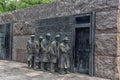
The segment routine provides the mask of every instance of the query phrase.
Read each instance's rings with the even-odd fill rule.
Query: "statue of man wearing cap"
[[[35,40],[35,35],[31,35],[31,39],[29,41],[28,39],[27,46],[28,55],[27,59],[28,63],[28,67],[33,68],[34,68],[34,57],[36,53],[37,44]]]
[[[60,35],[56,35],[55,38],[54,42],[53,40],[50,47],[50,70],[51,72],[55,72],[55,67],[58,67],[57,63],[59,55],[59,51],[60,39]]]
[[[68,73],[70,71],[68,70],[70,67],[69,54],[69,52],[70,48],[68,44],[69,39],[67,38],[69,37],[65,37],[63,40],[63,41],[60,45],[60,51],[59,64],[58,66],[60,70],[60,73],[63,74]]]
[[[43,39],[41,43],[42,45],[41,46],[43,50],[43,53],[41,57],[41,70],[44,71],[46,70],[44,69],[48,70],[49,66],[48,66],[50,58],[50,48],[51,38],[51,34],[49,33],[46,34],[46,39]]]
[[[40,68],[41,60],[41,56],[43,52],[42,50],[43,50],[41,46],[41,41],[42,43],[43,38],[44,37],[40,36],[38,41],[37,44],[36,50],[37,52],[35,55],[35,61],[34,59],[35,63],[35,66],[34,64],[35,68],[35,69],[39,69]]]

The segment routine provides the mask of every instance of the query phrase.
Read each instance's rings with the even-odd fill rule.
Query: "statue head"
[[[46,34],[46,39],[49,40],[50,40],[51,36],[51,34],[49,33]]]
[[[41,35],[39,38],[39,42],[40,42],[44,39],[43,38]]]
[[[31,41],[34,41],[35,39],[35,35],[31,35]]]
[[[67,44],[69,41],[68,37],[65,37],[63,40],[63,42]]]
[[[60,41],[61,36],[60,35],[56,35],[55,38],[56,41]]]

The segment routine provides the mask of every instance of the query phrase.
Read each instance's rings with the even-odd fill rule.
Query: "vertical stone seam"
[[[119,31],[120,23],[119,24],[120,20],[120,13],[118,9],[117,18],[117,37],[116,35],[117,41],[117,46],[116,44],[117,48],[117,52],[115,61],[116,61],[115,76],[115,80],[120,80],[120,64],[119,66],[120,62],[119,64],[120,60],[119,62],[119,55],[118,57],[119,53],[119,48],[120,50],[119,45],[120,45],[119,42],[120,44],[119,40],[120,42],[119,37],[119,33],[120,35]]]

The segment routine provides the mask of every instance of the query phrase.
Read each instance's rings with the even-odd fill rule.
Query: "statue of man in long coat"
[[[51,72],[55,72],[55,67],[58,67],[57,63],[59,54],[59,50],[60,40],[60,35],[56,35],[55,38],[54,42],[53,40],[50,47],[50,70]]]
[[[44,37],[40,36],[37,44],[36,50],[37,52],[35,56],[35,63],[34,61],[35,65],[35,69],[39,69],[40,68],[41,60],[41,56],[43,52],[43,50],[41,46],[41,41],[42,43],[43,38]]]
[[[40,43],[43,44],[41,46],[43,50],[43,52],[41,60],[41,70],[44,71],[46,70],[44,69],[48,70],[49,66],[48,66],[50,58],[50,48],[51,38],[51,34],[49,33],[46,34],[46,39],[42,39],[44,40]]]
[[[59,66],[60,72],[61,74],[68,73],[70,71],[68,70],[70,67],[69,54],[70,46],[69,48],[68,41],[69,41],[68,37],[66,37],[62,40],[64,41],[60,44],[60,52],[59,63],[58,68]]]
[[[27,46],[28,55],[27,59],[28,63],[28,67],[33,68],[34,68],[34,57],[36,53],[36,49],[37,45],[36,47],[37,44],[35,40],[35,35],[31,35],[31,39],[29,41],[28,39]]]

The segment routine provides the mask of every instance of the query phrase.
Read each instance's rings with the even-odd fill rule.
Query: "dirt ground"
[[[27,68],[27,64],[16,62],[10,61],[0,60],[0,80],[107,80],[109,79],[104,79],[92,77],[86,76],[87,75],[76,74],[70,73],[72,74],[61,75],[57,73],[54,74],[47,72],[38,71],[30,69]]]

